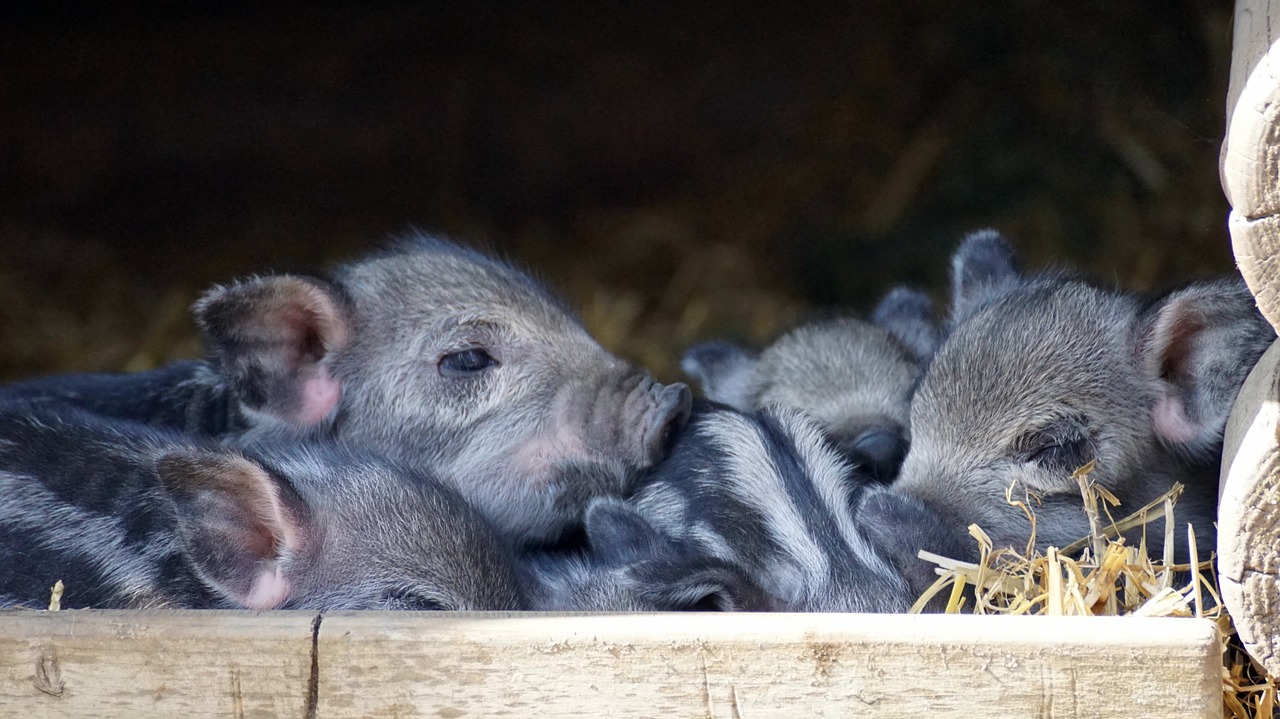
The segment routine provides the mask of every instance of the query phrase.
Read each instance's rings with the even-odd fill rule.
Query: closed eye
[[[1095,451],[1091,440],[1079,425],[1059,423],[1038,433],[1029,439],[1027,444],[1030,448],[1026,455],[1026,461],[1034,463],[1044,468],[1057,471],[1070,472],[1084,465],[1094,458]]]
[[[1084,465],[1087,461],[1087,441],[1083,439],[1076,439],[1061,443],[1050,444],[1033,453],[1028,459],[1043,466],[1074,469]]]

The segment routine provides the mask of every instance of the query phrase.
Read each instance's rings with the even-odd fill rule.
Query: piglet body
[[[133,422],[109,420],[64,405],[0,403],[0,498],[0,594],[6,605],[43,607],[56,580],[65,583],[64,607],[141,608],[516,609],[524,606],[511,562],[490,526],[453,491],[427,475],[344,447],[318,445],[238,449]]]

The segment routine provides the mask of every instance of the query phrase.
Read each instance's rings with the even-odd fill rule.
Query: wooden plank
[[[240,612],[0,611],[0,716],[43,717],[469,717],[782,717],[813,716],[1141,716],[1220,717],[1220,649],[1215,626],[1207,620],[1178,619],[762,614],[577,615],[425,613],[342,613],[322,616],[314,645],[314,615],[303,612]]]
[[[1280,675],[1280,558],[1280,443],[1280,342],[1274,343],[1264,354],[1242,387],[1225,432],[1218,521],[1219,585],[1223,599],[1246,649],[1273,675]]]
[[[1234,251],[1238,266],[1250,287],[1261,311],[1274,328],[1280,329],[1280,216],[1270,216],[1249,220],[1233,210],[1228,221]]]
[[[1280,357],[1280,350],[1274,344],[1260,361],[1240,391],[1226,430],[1219,492],[1218,551],[1219,582],[1223,598],[1246,649],[1271,673],[1280,675],[1280,504]],[[1222,149],[1220,169],[1223,189],[1232,207],[1228,224],[1237,263],[1262,312],[1274,328],[1280,329],[1280,0],[1237,0],[1235,7],[1230,85],[1227,101],[1227,130]]]
[[[583,616],[439,614],[427,617],[404,614],[327,614],[320,627],[317,717],[728,717],[746,719],[839,716],[879,717],[1030,716],[1111,717],[1148,716],[1221,717],[1221,649],[1216,629],[1208,620],[1123,618],[777,614],[589,615]]]
[[[128,611],[48,611],[0,610],[0,716],[27,719],[93,717],[165,718],[214,716],[229,717],[307,717],[310,706],[314,612]]]

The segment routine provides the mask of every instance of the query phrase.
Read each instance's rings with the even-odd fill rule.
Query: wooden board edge
[[[986,707],[1019,715],[1068,708],[1082,716],[1107,716],[1111,710],[1174,711],[1180,716],[1215,717],[1221,712],[1220,649],[1216,626],[1208,620],[1178,619],[799,614],[616,614],[303,612],[99,611],[39,612],[0,610],[0,714],[29,717],[312,716],[600,716],[790,716],[855,713],[870,717],[986,715]]]
[[[318,615],[314,612],[258,612],[173,610],[80,610],[64,611],[0,610],[0,716],[65,718],[84,717],[307,716],[314,706],[314,639]]]
[[[1217,627],[1209,620],[1132,618],[778,614],[443,616],[429,622],[399,616],[326,615],[319,636],[319,707],[321,714],[372,716],[492,716],[532,712],[540,716],[719,716],[781,717],[852,713],[869,717],[996,715],[1022,716],[1069,707],[1080,716],[1142,715],[1173,710],[1180,716],[1221,716],[1221,656]],[[385,693],[377,687],[382,677],[417,677],[418,683]]]

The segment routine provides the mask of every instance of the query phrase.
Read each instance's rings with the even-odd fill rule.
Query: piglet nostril
[[[688,421],[692,407],[692,393],[684,383],[674,383],[664,387],[657,395],[643,439],[643,454],[648,465],[656,464],[664,458],[672,440]]]

